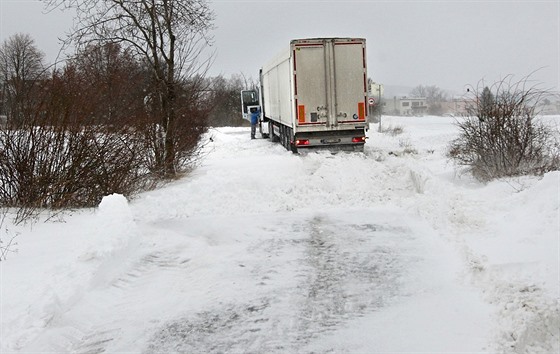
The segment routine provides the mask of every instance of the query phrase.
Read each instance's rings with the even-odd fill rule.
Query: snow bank
[[[501,352],[524,353],[547,353],[560,352],[560,190],[560,172],[551,172],[542,177],[505,178],[483,185],[467,175],[457,174],[445,158],[446,145],[454,136],[453,121],[445,118],[433,117],[414,118],[386,117],[384,123],[390,125],[400,125],[404,127],[404,133],[396,138],[380,137],[383,145],[398,157],[385,163],[404,165],[409,170],[411,188],[420,195],[399,202],[431,223],[433,227],[461,253],[468,267],[464,277],[483,290],[487,301],[496,306],[495,318],[496,322],[494,350]],[[414,153],[401,154],[405,146]],[[553,122],[558,119],[547,117]]]
[[[135,228],[127,201],[123,196],[114,194],[103,198],[96,214],[93,210],[85,210],[74,215],[61,216],[62,222],[52,222],[36,224],[31,227],[18,227],[18,253],[11,255],[7,261],[1,263],[1,299],[0,303],[1,323],[1,352],[17,350],[28,344],[49,326],[57,323],[67,310],[80,301],[87,292],[98,270],[104,262],[111,258],[111,255],[126,247],[135,232]]]
[[[487,225],[487,233],[473,235],[466,240],[477,266],[473,270],[473,279],[484,291],[489,302],[498,305],[498,321],[502,327],[498,336],[498,342],[502,347],[517,353],[548,353],[560,351],[560,277],[559,272],[560,246],[559,241],[560,173],[553,172],[545,175],[542,179],[534,178],[525,178],[503,181],[511,186],[509,193],[492,203],[494,207],[492,222]],[[482,189],[489,195],[499,195],[490,191],[500,188],[497,181]]]

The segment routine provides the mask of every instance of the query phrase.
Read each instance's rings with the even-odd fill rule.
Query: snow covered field
[[[166,353],[248,352],[255,353],[413,353],[558,353],[560,349],[560,190],[560,172],[549,173],[542,177],[507,178],[484,185],[458,173],[444,157],[446,145],[456,134],[452,118],[429,117],[417,118],[383,117],[383,127],[403,127],[403,134],[379,133],[372,123],[364,153],[311,152],[297,156],[285,151],[281,146],[262,139],[249,140],[249,128],[224,128],[211,130],[212,141],[202,165],[183,179],[129,201],[118,195],[107,196],[96,210],[85,210],[28,226],[3,225],[3,241],[16,235],[17,251],[0,264],[0,353],[29,352],[113,353],[118,352]]]

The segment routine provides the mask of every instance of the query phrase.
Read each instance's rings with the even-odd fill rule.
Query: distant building
[[[443,115],[464,116],[468,115],[468,111],[472,110],[472,108],[477,104],[473,100],[463,97],[452,97],[450,101],[441,102],[442,110]]]
[[[467,116],[476,112],[477,103],[475,97],[455,97],[450,100],[445,102],[441,102],[443,115],[463,116]],[[536,110],[538,114],[547,115],[556,115],[560,114],[560,100],[553,101],[549,99],[545,99],[536,106]]]
[[[545,99],[537,106],[537,110],[540,114],[545,115],[556,115],[560,114],[560,100],[558,100],[552,101],[552,100],[548,98],[546,99]]]
[[[403,116],[424,116],[427,112],[428,108],[426,100],[427,101],[425,97],[408,97],[404,96],[399,98],[395,96],[391,101],[391,99],[387,100],[385,110],[386,114],[391,114]]]

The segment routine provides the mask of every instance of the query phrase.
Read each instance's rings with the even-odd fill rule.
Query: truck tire
[[[274,133],[274,123],[271,121],[268,122],[269,126],[269,137],[271,142],[276,142],[278,141],[277,137]]]
[[[284,139],[284,146],[289,152],[290,150],[290,128],[286,126],[282,126],[284,127],[283,133]]]
[[[287,149],[292,152],[297,154],[298,152],[297,147],[295,144],[294,140],[293,128],[289,127],[287,129]]]
[[[279,137],[281,145],[285,148],[286,148],[285,137],[285,126],[281,124],[279,128],[280,135]]]

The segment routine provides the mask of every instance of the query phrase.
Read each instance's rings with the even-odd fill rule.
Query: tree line
[[[0,114],[6,118],[2,127],[16,128],[31,122],[37,124],[39,116],[46,120],[51,117],[64,115],[77,124],[96,125],[115,127],[120,125],[140,127],[149,124],[157,105],[154,101],[154,83],[149,70],[143,62],[138,60],[127,50],[117,43],[89,45],[64,62],[62,68],[49,68],[44,61],[44,55],[35,44],[34,39],[28,34],[17,33],[0,44]],[[240,115],[240,90],[254,88],[256,84],[252,78],[241,73],[226,77],[222,75],[213,77],[197,76],[193,80],[182,83],[179,90],[180,107],[202,107],[197,114],[190,109],[189,121],[211,127],[222,126],[238,126],[247,124]],[[60,110],[66,108],[63,114]]]

